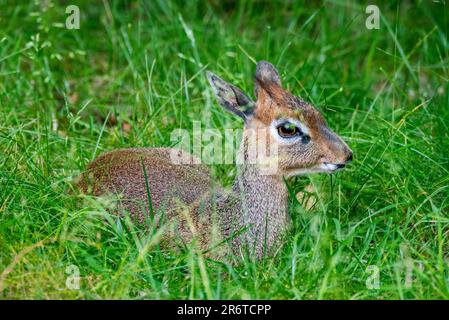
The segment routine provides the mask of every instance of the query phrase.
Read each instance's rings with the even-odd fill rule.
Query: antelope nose
[[[351,151],[347,157],[346,162],[351,162],[353,159],[353,154]]]
[[[336,168],[339,169],[346,167],[345,166],[345,164],[335,164]]]

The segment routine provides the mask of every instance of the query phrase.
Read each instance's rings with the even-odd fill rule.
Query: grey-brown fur
[[[159,225],[161,212],[169,226],[163,243],[181,240],[185,242],[197,241],[202,249],[207,249],[225,240],[234,254],[240,255],[243,249],[248,249],[251,255],[259,258],[277,248],[280,240],[289,228],[290,222],[287,208],[288,194],[283,178],[302,173],[328,171],[342,166],[353,157],[344,141],[327,127],[324,120],[316,109],[282,89],[279,75],[274,67],[267,62],[259,62],[255,79],[256,104],[239,89],[227,83],[212,73],[207,74],[220,104],[245,120],[243,139],[239,152],[241,163],[237,165],[237,174],[232,190],[224,190],[212,182],[208,168],[200,164],[175,164],[169,156],[174,149],[162,148],[122,149],[103,154],[89,165],[79,184],[81,191],[98,196],[106,194],[121,195],[117,212],[129,211],[138,222],[144,222],[150,214],[149,193],[155,213],[154,224]],[[248,135],[251,129],[262,130],[257,139],[268,137],[265,144],[276,144],[278,148],[278,168],[274,173],[266,174],[258,164],[249,163]],[[285,140],[273,135],[271,126],[279,119],[296,119],[308,129],[311,142],[306,144],[298,140]],[[215,249],[214,257],[229,253],[225,245],[224,250]],[[181,151],[175,151],[189,157]],[[148,178],[146,182],[145,170]]]

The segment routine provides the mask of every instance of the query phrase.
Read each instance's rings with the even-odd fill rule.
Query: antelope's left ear
[[[211,72],[205,71],[210,84],[214,91],[214,93],[219,104],[228,110],[244,119],[246,121],[252,113],[254,105],[254,102],[247,96],[238,88],[228,83],[220,78],[216,75]]]
[[[278,72],[276,68],[270,63],[266,61],[259,61],[256,67],[254,90],[255,97],[259,97],[259,91],[261,87],[270,91],[269,88],[281,88],[281,80]]]

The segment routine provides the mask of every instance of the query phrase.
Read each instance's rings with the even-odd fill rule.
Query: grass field
[[[20,1],[0,0],[0,299],[84,298],[91,299],[449,299],[449,4],[442,1],[376,2],[380,10],[380,29],[366,29],[366,2],[330,1],[314,4],[292,1],[186,1]],[[287,182],[293,193],[299,193],[312,184],[317,192],[291,200],[290,212],[295,226],[277,255],[262,261],[232,266],[206,260],[195,251],[169,252],[160,250],[149,232],[127,220],[117,223],[105,223],[105,204],[77,194],[71,183],[93,158],[106,151],[129,146],[171,146],[170,135],[175,128],[192,128],[193,121],[201,121],[203,128],[241,128],[243,122],[222,109],[215,101],[203,72],[208,68],[252,95],[255,61],[264,59],[276,64],[287,89],[317,106],[333,129],[345,139],[354,152],[354,161],[346,170],[334,175],[301,176]],[[213,165],[212,170],[222,185],[231,186],[236,171],[232,165]],[[81,11],[80,30],[65,28],[67,5],[76,4]],[[70,286],[78,269],[80,275],[79,290]]]

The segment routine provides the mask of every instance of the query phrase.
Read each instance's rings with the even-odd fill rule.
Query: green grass
[[[245,1],[176,2],[172,1],[70,1],[81,9],[81,30],[65,30],[65,1],[14,1],[0,1],[0,298],[171,299],[183,298],[246,299],[449,299],[449,7],[445,1],[377,2],[382,14],[380,31],[365,29],[365,2],[329,1],[313,5],[292,1],[255,2]],[[347,141],[356,156],[350,168],[335,175],[302,176],[288,182],[293,195],[312,183],[318,191],[315,206],[309,210],[293,198],[290,209],[295,228],[276,256],[259,262],[230,266],[203,259],[195,250],[160,251],[153,234],[127,220],[118,223],[105,212],[106,205],[72,191],[71,181],[86,167],[87,163],[104,151],[131,146],[171,146],[170,133],[177,128],[192,129],[192,121],[202,121],[203,128],[241,128],[242,122],[216,105],[203,71],[208,68],[251,94],[255,60],[269,60],[279,68],[285,86],[295,94],[317,105],[333,129]],[[232,165],[211,166],[218,182],[230,187],[236,172]],[[66,268],[71,265],[79,267],[81,278],[79,291],[66,288]],[[367,289],[371,264],[380,270],[380,289]]]

